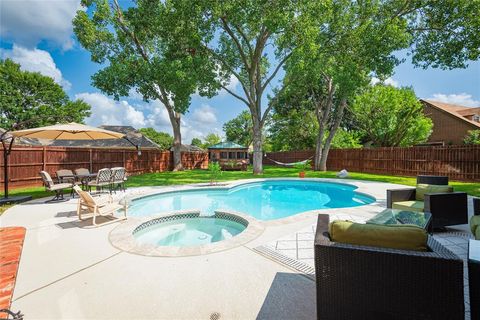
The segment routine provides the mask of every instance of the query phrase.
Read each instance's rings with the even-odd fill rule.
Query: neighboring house
[[[428,100],[420,100],[424,106],[424,111],[425,115],[432,119],[433,125],[433,130],[428,141],[430,143],[463,144],[463,141],[469,130],[480,130],[480,108],[469,107],[450,104]]]
[[[249,162],[248,148],[232,142],[221,142],[212,146],[208,147],[209,157],[209,161],[219,162],[223,170],[247,170]]]

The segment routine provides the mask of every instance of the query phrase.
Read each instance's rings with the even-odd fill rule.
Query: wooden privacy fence
[[[108,168],[121,166],[126,168],[128,175],[134,175],[151,172],[159,172],[173,169],[173,154],[169,151],[162,151],[154,149],[142,149],[140,156],[135,149],[80,148],[62,147],[25,147],[15,146],[12,150],[9,160],[9,179],[11,187],[16,187],[41,185],[39,172],[43,170],[49,172],[54,178],[56,170],[63,169],[68,169],[72,170],[80,168],[87,168],[92,172],[96,172],[102,168]],[[205,152],[182,152],[182,163],[185,169],[190,169],[198,168],[205,169],[208,167],[208,154]],[[3,169],[3,157],[0,157],[0,184],[2,187],[4,182]],[[0,153],[4,152],[0,147]]]
[[[338,149],[330,150],[326,169],[335,171],[343,169],[354,172],[394,175],[415,176],[422,174],[437,175],[444,175],[453,180],[468,181],[480,181],[480,146],[437,146],[433,147],[384,148]],[[268,153],[264,159],[264,164],[276,164],[267,158],[285,163],[289,163],[306,160],[314,155],[314,150]]]

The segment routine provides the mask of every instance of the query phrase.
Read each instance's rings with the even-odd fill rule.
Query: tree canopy
[[[354,113],[358,128],[366,141],[372,142],[373,145],[379,147],[402,147],[415,145],[426,141],[431,133],[433,125],[431,119],[424,115],[422,105],[411,88],[395,88],[392,86],[378,84],[369,88],[362,94],[356,97],[351,107]]]
[[[231,141],[241,145],[247,147],[251,144],[252,140],[253,132],[253,126],[251,117],[250,112],[245,110],[241,112],[238,116],[227,122],[223,125],[223,129],[226,135],[227,141]]]
[[[215,68],[212,62],[204,56],[195,54],[195,49],[198,45],[198,39],[188,37],[183,31],[196,22],[185,12],[176,16],[172,12],[172,1],[162,1],[140,0],[134,2],[132,6],[125,8],[121,7],[118,0],[82,0],[82,5],[88,10],[78,10],[73,22],[74,31],[81,45],[91,53],[91,60],[104,66],[92,78],[94,86],[117,99],[121,96],[128,96],[131,89],[136,90],[146,100],[159,100],[167,110],[174,134],[174,169],[182,169],[180,156],[181,138],[180,126],[181,116],[188,110],[191,95],[197,91],[202,95],[210,96],[218,89]]]
[[[19,65],[8,59],[0,61],[0,126],[6,130],[11,129],[14,125],[16,130],[20,129],[31,128],[55,124],[60,122],[75,122],[82,123],[86,117],[90,116],[90,105],[81,100],[71,101],[60,85],[54,82],[52,78],[42,75],[37,72],[22,71]]]
[[[469,130],[467,134],[464,139],[464,144],[473,145],[477,144],[478,146],[480,143],[480,130]]]
[[[219,135],[212,133],[210,133],[205,137],[204,142],[202,145],[202,148],[206,149],[211,146],[219,143],[223,140],[221,138]]]
[[[202,142],[200,138],[192,138],[191,143],[189,143],[193,146],[199,147],[202,148]]]
[[[158,145],[159,145],[162,150],[169,150],[172,146],[173,142],[173,138],[170,134],[163,132],[159,132],[152,128],[142,128],[138,130],[143,134],[143,135],[151,140]]]

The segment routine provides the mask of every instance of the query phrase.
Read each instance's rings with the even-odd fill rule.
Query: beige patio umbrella
[[[92,140],[115,139],[124,138],[125,134],[85,125],[71,122],[73,123],[61,124],[36,128],[21,130],[10,132],[11,135],[16,137],[57,140]]]
[[[29,138],[55,140],[93,140],[116,139],[124,138],[134,146],[135,146],[140,155],[140,150],[138,145],[134,145],[126,136],[125,134],[85,125],[72,122],[72,123],[54,125],[15,131],[5,132],[1,135],[4,152],[4,197],[0,199],[0,204],[5,203],[13,203],[28,200],[31,196],[13,197],[9,197],[8,190],[8,184],[9,180],[8,175],[8,157],[11,151],[14,139],[17,138]],[[11,137],[8,147],[5,144],[5,139],[7,132]]]

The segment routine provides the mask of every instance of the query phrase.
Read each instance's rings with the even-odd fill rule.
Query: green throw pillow
[[[474,236],[476,240],[480,240],[480,215],[475,215],[477,216],[472,216],[470,220],[470,226],[472,233]]]
[[[368,246],[419,251],[428,251],[427,242],[428,236],[426,231],[419,227],[412,225],[388,225],[366,224],[361,224],[348,221],[337,220],[329,223],[329,233],[332,241],[337,242]]]
[[[423,184],[417,184],[416,189],[416,200],[419,201],[424,201],[425,195],[425,194],[438,193],[448,193],[453,192],[453,187],[452,187],[448,185],[443,185]]]

